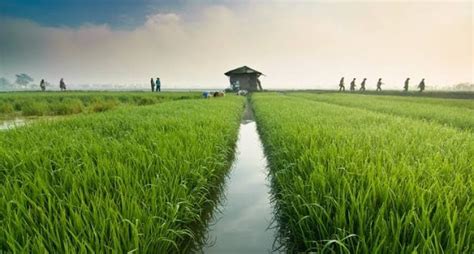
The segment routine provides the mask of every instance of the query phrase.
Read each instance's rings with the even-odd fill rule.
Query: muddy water
[[[273,242],[275,238],[275,231],[269,228],[272,217],[272,208],[270,203],[269,184],[267,177],[267,162],[263,152],[263,148],[256,127],[251,110],[248,106],[245,113],[240,127],[236,158],[232,167],[225,192],[225,200],[220,208],[221,213],[217,215],[215,221],[212,222],[209,232],[209,241],[214,244],[204,249],[204,253],[266,253],[271,252]]]

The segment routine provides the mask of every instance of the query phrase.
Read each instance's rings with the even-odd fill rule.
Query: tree
[[[474,84],[472,84],[465,82],[467,83],[462,83],[455,85],[455,90],[470,91],[474,91]]]
[[[0,90],[11,90],[13,88],[13,84],[7,79],[3,77],[0,77]]]
[[[16,79],[15,83],[23,87],[24,88],[26,88],[29,83],[34,81],[34,79],[27,74],[23,73],[21,74],[16,74]]]

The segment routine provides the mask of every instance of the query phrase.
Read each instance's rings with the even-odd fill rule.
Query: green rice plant
[[[9,114],[14,112],[14,108],[12,104],[8,103],[1,103],[0,106],[0,114]]]
[[[140,98],[137,102],[138,105],[151,105],[157,103],[157,100],[154,98]]]
[[[472,253],[474,249],[474,181],[474,135],[470,132],[430,122],[309,100],[303,98],[272,94],[254,94],[252,100],[258,126],[269,162],[273,195],[279,229],[279,241],[289,252],[354,253]]]
[[[368,90],[361,92],[356,90],[356,91],[348,93],[354,94],[371,95],[375,95],[381,97],[386,97],[384,96],[393,97],[397,97],[419,99],[423,99],[438,98],[450,100],[453,99],[463,99],[467,100],[470,99],[474,99],[474,91],[444,91],[440,90],[434,91],[427,91],[421,92],[412,90],[408,92],[397,90],[385,90],[382,92],[372,90]],[[324,90],[319,90],[318,93],[333,93],[336,91]]]
[[[54,115],[62,115],[77,114],[83,112],[84,108],[84,106],[81,100],[77,99],[68,98],[64,100],[63,101],[49,104],[49,109],[53,116]]]
[[[404,101],[425,104],[441,105],[445,106],[454,107],[474,109],[474,92],[445,92],[441,91],[425,93],[413,92],[408,92],[408,93],[397,91],[385,91],[382,93],[373,91],[357,92],[349,92],[343,93],[331,91],[314,91],[310,92],[305,92],[306,95],[311,94],[349,96],[358,96],[382,101],[386,100],[397,101]],[[286,93],[289,94],[302,94],[300,91]]]
[[[116,108],[119,104],[118,100],[109,98],[105,99],[99,99],[95,100],[91,103],[90,108],[91,112],[102,112],[110,110]]]
[[[219,189],[231,162],[243,107],[243,99],[238,97],[227,97],[219,100],[187,100],[161,103],[160,107],[152,106],[135,107],[127,106],[103,113],[71,116],[62,120],[38,122],[27,126],[0,133],[0,252],[27,253],[133,253],[187,253],[198,248],[203,239],[208,214],[215,202],[212,198]]]
[[[367,95],[372,99],[376,99],[380,101],[387,100],[393,101],[410,102],[422,104],[427,104],[441,106],[453,107],[457,107],[461,109],[465,108],[469,109],[474,110],[474,99],[460,99],[438,98],[423,97],[403,96],[379,96],[371,95],[373,96]]]
[[[48,106],[46,103],[42,102],[26,101],[28,102],[23,103],[23,105],[21,107],[22,114],[26,116],[39,116],[46,115],[48,111]]]
[[[364,109],[384,113],[408,117],[416,119],[421,119],[438,122],[446,125],[468,130],[474,130],[474,104],[472,101],[458,100],[443,102],[443,99],[425,98],[421,98],[417,100],[414,98],[398,99],[394,99],[388,96],[372,96],[353,94],[339,94],[335,93],[329,94],[293,93],[292,95],[302,98],[339,105]]]

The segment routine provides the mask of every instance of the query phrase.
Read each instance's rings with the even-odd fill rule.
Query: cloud
[[[157,13],[157,14],[147,16],[146,23],[145,21],[145,26],[148,27],[152,28],[157,27],[161,25],[167,25],[178,24],[181,20],[180,16],[174,13],[164,13],[166,14],[161,13]]]
[[[116,29],[106,24],[100,25],[85,24],[76,28],[43,26],[27,20],[0,17],[0,76],[9,76],[21,72],[31,73],[36,78],[44,77],[54,83],[62,77],[71,84],[88,83],[129,84],[147,84],[150,77],[160,76],[165,87],[226,87],[228,82],[223,72],[242,65],[249,65],[268,75],[262,79],[264,87],[283,88],[334,88],[341,76],[369,78],[369,83],[379,77],[383,77],[388,87],[399,88],[407,75],[414,80],[426,77],[429,84],[445,85],[463,81],[472,81],[473,30],[469,3],[341,3],[322,3],[300,2],[296,4],[281,2],[255,4],[190,6],[174,12],[157,12],[147,16],[144,23],[132,29]]]

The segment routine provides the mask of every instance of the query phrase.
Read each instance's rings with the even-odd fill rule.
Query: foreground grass
[[[416,119],[422,119],[437,122],[446,125],[462,129],[474,131],[474,101],[468,100],[451,100],[443,101],[443,99],[423,98],[416,99],[414,98],[407,98],[403,99],[400,97],[395,99],[388,96],[373,96],[345,94],[322,94],[300,93],[295,93],[291,95],[312,100],[339,105],[365,109],[372,111],[408,117]]]
[[[243,107],[243,98],[229,97],[215,100],[192,100],[162,103],[159,107],[128,107],[100,114],[73,116],[66,120],[49,123],[40,123],[0,133],[0,251],[50,253],[108,252],[121,253],[131,252],[150,253],[188,252],[200,244],[207,214],[214,203],[212,197],[219,187],[230,164]]]
[[[471,253],[474,249],[474,202],[472,198],[474,187],[473,179],[474,165],[474,138],[472,133],[432,123],[313,101],[301,98],[279,95],[258,94],[252,97],[257,121],[269,162],[280,234],[279,240],[290,252],[311,251],[326,253]]]
[[[10,92],[6,93],[0,93],[0,118],[9,118],[17,116],[70,115],[85,112],[102,112],[124,105],[149,105],[167,101],[185,99],[199,98],[200,94],[195,92],[165,92],[161,93],[141,92]]]

